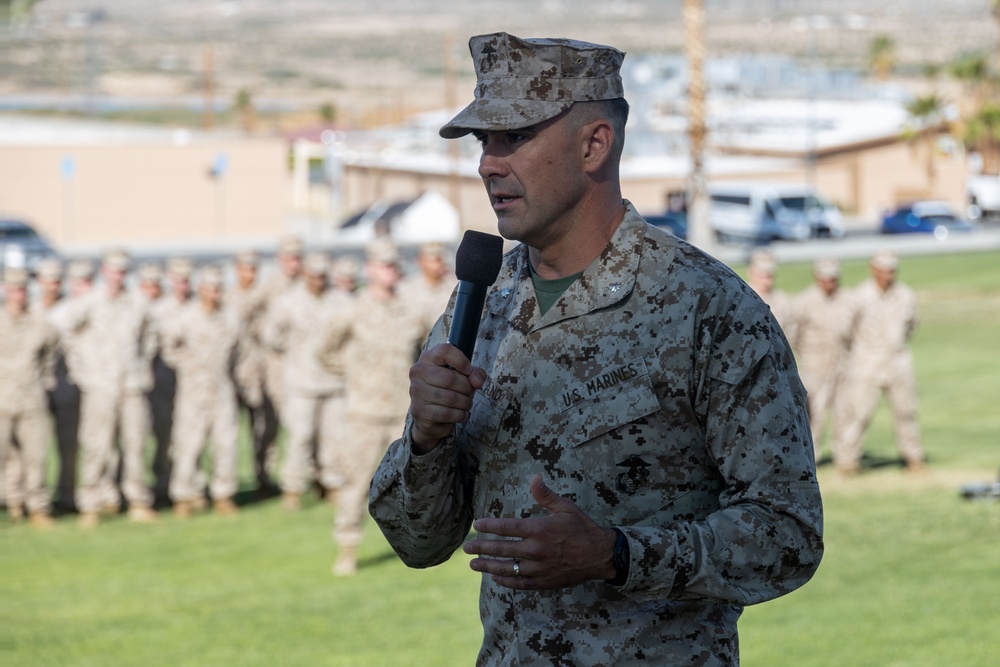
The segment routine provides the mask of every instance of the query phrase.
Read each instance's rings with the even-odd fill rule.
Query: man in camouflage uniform
[[[360,291],[347,314],[328,322],[326,338],[320,349],[320,357],[329,368],[344,368],[347,380],[347,409],[348,435],[338,448],[344,482],[337,496],[334,536],[340,550],[332,572],[339,577],[353,575],[357,568],[357,548],[361,540],[367,493],[373,470],[389,443],[398,436],[404,421],[408,403],[405,384],[401,382],[413,360],[413,351],[419,347],[426,333],[422,327],[424,312],[396,292],[401,276],[399,253],[390,240],[378,240],[368,250],[365,271],[368,279],[366,287]]]
[[[0,470],[5,473],[8,512],[15,521],[22,519],[25,508],[33,525],[43,528],[51,525],[51,495],[46,482],[50,427],[47,412],[46,390],[54,389],[57,333],[43,313],[29,311],[27,296],[27,271],[22,268],[6,268],[3,277],[5,301],[0,309],[0,400]],[[16,461],[7,466],[8,454],[16,450]]]
[[[848,320],[851,334],[851,348],[842,392],[843,408],[836,409],[843,420],[838,444],[834,447],[835,464],[842,473],[850,475],[859,472],[864,437],[884,392],[892,415],[898,450],[909,470],[918,471],[923,470],[924,458],[917,421],[917,388],[912,354],[909,343],[917,322],[917,301],[913,290],[897,281],[898,258],[891,251],[878,251],[870,259],[871,278],[854,289],[850,296]]]
[[[81,393],[76,381],[69,372],[69,367],[79,367],[80,361],[70,361],[71,357],[80,355],[80,351],[74,347],[72,338],[60,335],[60,341],[56,364],[56,386],[49,394],[49,406],[53,416],[60,459],[60,464],[56,489],[56,508],[61,511],[70,512],[77,510],[75,501],[78,466],[80,410]],[[90,260],[74,260],[68,264],[65,271],[68,293],[45,310],[48,319],[58,331],[64,331],[64,319],[74,308],[73,304],[90,292],[93,286],[94,268]],[[39,281],[44,282],[49,271],[44,264],[40,267]],[[114,484],[109,475],[107,486],[111,490]],[[43,287],[43,293],[48,292],[52,287]]]
[[[81,526],[96,527],[101,510],[115,511],[122,495],[128,503],[128,517],[135,522],[151,522],[157,517],[152,509],[153,495],[147,484],[146,441],[150,431],[149,405],[146,396],[153,383],[151,362],[157,347],[156,331],[144,301],[124,290],[129,258],[123,251],[112,251],[106,255],[102,264],[103,285],[70,304],[61,323],[73,351],[68,356],[69,370],[81,389],[80,443],[82,460],[77,498]],[[121,462],[120,489],[112,485],[118,465],[115,451],[116,435],[120,436]]]
[[[473,570],[483,573],[480,606],[485,632],[478,663],[531,665],[584,664],[732,665],[738,663],[737,621],[743,607],[789,593],[810,579],[822,553],[822,510],[801,383],[789,347],[768,308],[730,269],[674,236],[648,225],[621,196],[618,174],[627,111],[618,71],[624,54],[613,48],[567,40],[524,40],[502,33],[471,38],[479,81],[474,102],[440,130],[447,139],[474,132],[483,145],[479,169],[504,237],[522,242],[505,256],[498,280],[489,290],[473,360],[444,342],[451,323],[446,312],[410,374],[410,410],[403,436],[390,447],[372,482],[369,509],[404,563],[424,568],[445,561],[475,527],[478,536],[465,544]]]
[[[315,478],[327,493],[334,492],[344,481],[337,465],[336,449],[345,442],[345,383],[342,369],[323,367],[316,356],[328,321],[343,316],[350,302],[346,295],[329,289],[328,280],[329,262],[324,254],[310,253],[304,263],[304,278],[299,285],[273,303],[268,316],[265,340],[273,349],[281,354],[284,364],[283,386],[285,391],[283,414],[287,437],[280,479],[283,506],[289,510],[299,509],[301,497]]]
[[[234,376],[239,404],[248,413],[253,457],[259,492],[266,493],[273,487],[268,470],[268,453],[272,450],[278,429],[277,418],[273,404],[265,389],[266,369],[265,349],[261,338],[264,312],[266,307],[265,296],[257,282],[259,259],[256,253],[250,250],[238,252],[235,258],[236,285],[226,294],[225,305],[236,314],[241,333],[241,339],[234,367]]]
[[[774,256],[769,251],[754,251],[750,256],[748,263],[748,275],[747,282],[750,286],[770,308],[789,341],[794,339],[794,330],[795,314],[793,308],[792,298],[782,290],[774,287],[777,264]]]
[[[850,345],[850,316],[847,291],[840,289],[840,264],[834,259],[820,259],[815,262],[813,271],[814,283],[793,299],[793,310],[796,315],[792,345],[796,353],[800,376],[807,391],[811,431],[817,461],[821,456],[823,435],[828,415],[832,413]],[[840,428],[836,420],[831,420],[834,428]]]
[[[288,235],[280,239],[276,256],[278,271],[271,274],[261,286],[266,309],[264,318],[269,318],[272,304],[282,296],[288,293],[301,282],[303,246],[299,237]],[[285,363],[282,358],[282,353],[272,347],[267,350],[265,360],[265,389],[274,407],[279,422],[284,423],[282,412],[285,394],[283,385]]]
[[[201,506],[204,495],[198,464],[207,439],[211,441],[212,465],[210,488],[214,511],[221,514],[233,514],[238,510],[232,498],[238,489],[237,468],[238,410],[235,387],[231,375],[240,335],[238,319],[233,311],[222,308],[223,276],[219,267],[209,266],[201,270],[197,299],[180,310],[173,326],[164,332],[162,349],[164,358],[177,372],[177,392],[175,404],[173,464],[170,492],[176,514],[183,518],[190,516],[193,510]]]
[[[422,315],[423,325],[423,333],[420,339],[421,345],[447,306],[456,284],[456,279],[445,261],[445,246],[440,243],[427,243],[420,246],[417,258],[418,272],[404,280],[399,287],[400,298],[409,303]]]
[[[357,289],[358,285],[358,274],[360,270],[360,264],[357,258],[352,255],[345,255],[333,260],[331,268],[331,288],[349,295],[353,295]]]
[[[172,461],[171,453],[177,380],[175,368],[167,361],[159,350],[153,359],[153,386],[148,395],[151,411],[152,429],[156,445],[153,464],[155,498],[159,504],[168,502]],[[164,332],[176,325],[180,314],[193,302],[191,279],[194,266],[190,259],[183,257],[175,257],[168,260],[166,275],[170,287],[168,295],[160,295],[147,305],[157,331]],[[139,276],[140,289],[149,297],[162,290],[162,273],[157,265],[147,265],[140,267]]]

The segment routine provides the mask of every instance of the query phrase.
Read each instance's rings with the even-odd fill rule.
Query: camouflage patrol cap
[[[776,271],[776,262],[774,256],[770,252],[764,251],[756,251],[750,255],[748,263],[749,268],[759,273],[772,274]]]
[[[258,254],[252,250],[247,249],[238,252],[234,258],[235,263],[240,266],[258,266],[259,262]]]
[[[124,271],[128,269],[129,265],[129,254],[123,249],[112,249],[105,253],[102,260],[102,266]]]
[[[213,265],[202,267],[198,274],[199,285],[209,287],[217,287],[222,285],[224,277],[223,272],[220,267]]]
[[[311,252],[304,258],[303,265],[304,272],[313,275],[319,275],[326,274],[329,270],[329,259],[324,253],[318,252]]]
[[[62,262],[54,258],[45,258],[39,262],[36,273],[39,280],[48,281],[52,281],[59,280],[62,276],[63,269]]]
[[[814,261],[813,271],[816,278],[825,279],[839,278],[840,274],[840,264],[836,259],[828,258],[821,258]]]
[[[331,272],[334,277],[339,279],[356,278],[360,269],[360,265],[357,259],[351,255],[346,255],[337,259],[333,262]]]
[[[447,254],[445,244],[438,242],[429,242],[422,244],[419,248],[419,255],[423,257],[434,258],[442,258]]]
[[[887,249],[883,249],[875,252],[871,258],[870,263],[873,267],[888,270],[897,270],[899,261],[898,257],[895,253]]]
[[[27,284],[29,275],[27,269],[20,267],[6,267],[3,272],[3,281],[5,286],[14,288],[25,287]]]
[[[191,259],[183,257],[175,257],[168,260],[167,269],[168,274],[173,278],[182,279],[189,279],[194,271],[194,265]]]
[[[440,136],[447,139],[459,138],[475,130],[508,130],[528,127],[553,118],[569,108],[574,102],[616,99],[624,96],[620,70],[625,53],[612,47],[568,39],[526,39],[500,32],[472,37],[468,44],[476,68],[477,82],[474,101],[438,131]]]
[[[303,251],[303,245],[302,241],[298,236],[292,235],[285,235],[279,240],[278,249],[279,253],[287,255],[301,255]]]
[[[366,249],[366,258],[370,261],[383,264],[387,264],[400,265],[400,256],[396,245],[391,239],[385,238],[379,238],[372,242]]]
[[[137,272],[139,281],[143,283],[157,283],[161,281],[163,276],[163,272],[159,264],[152,262],[148,262],[140,265]]]
[[[93,262],[83,259],[71,261],[67,269],[67,274],[69,278],[77,280],[88,280],[93,278],[94,272],[94,267]]]

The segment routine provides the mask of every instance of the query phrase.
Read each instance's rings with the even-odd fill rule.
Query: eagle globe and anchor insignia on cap
[[[616,478],[616,487],[619,491],[628,495],[633,495],[638,492],[640,488],[644,486],[648,483],[650,475],[649,469],[652,465],[636,455],[632,455],[617,463],[618,467],[627,468],[624,472],[620,473]]]

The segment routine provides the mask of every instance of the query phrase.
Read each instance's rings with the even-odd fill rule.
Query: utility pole
[[[445,107],[449,115],[456,106],[456,67],[454,53],[454,33],[450,31],[446,34],[444,41],[445,59]],[[458,164],[460,156],[458,141],[452,140],[447,142],[448,152],[448,198],[461,219],[460,192],[460,181],[458,171]]]
[[[215,123],[214,112],[214,50],[213,46],[209,44],[204,46],[203,53],[203,126],[205,130],[209,130],[213,129]]]
[[[688,180],[688,241],[710,254],[714,240],[708,217],[708,200],[704,169],[707,130],[706,117],[706,97],[703,70],[705,51],[705,17],[703,0],[683,0],[684,49],[689,75],[688,104],[688,133],[690,152],[691,169]]]

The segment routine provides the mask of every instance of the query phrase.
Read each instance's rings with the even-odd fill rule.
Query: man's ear
[[[610,158],[614,137],[614,131],[610,123],[603,119],[598,119],[584,126],[582,150],[582,157],[585,170],[592,173],[600,171]]]

